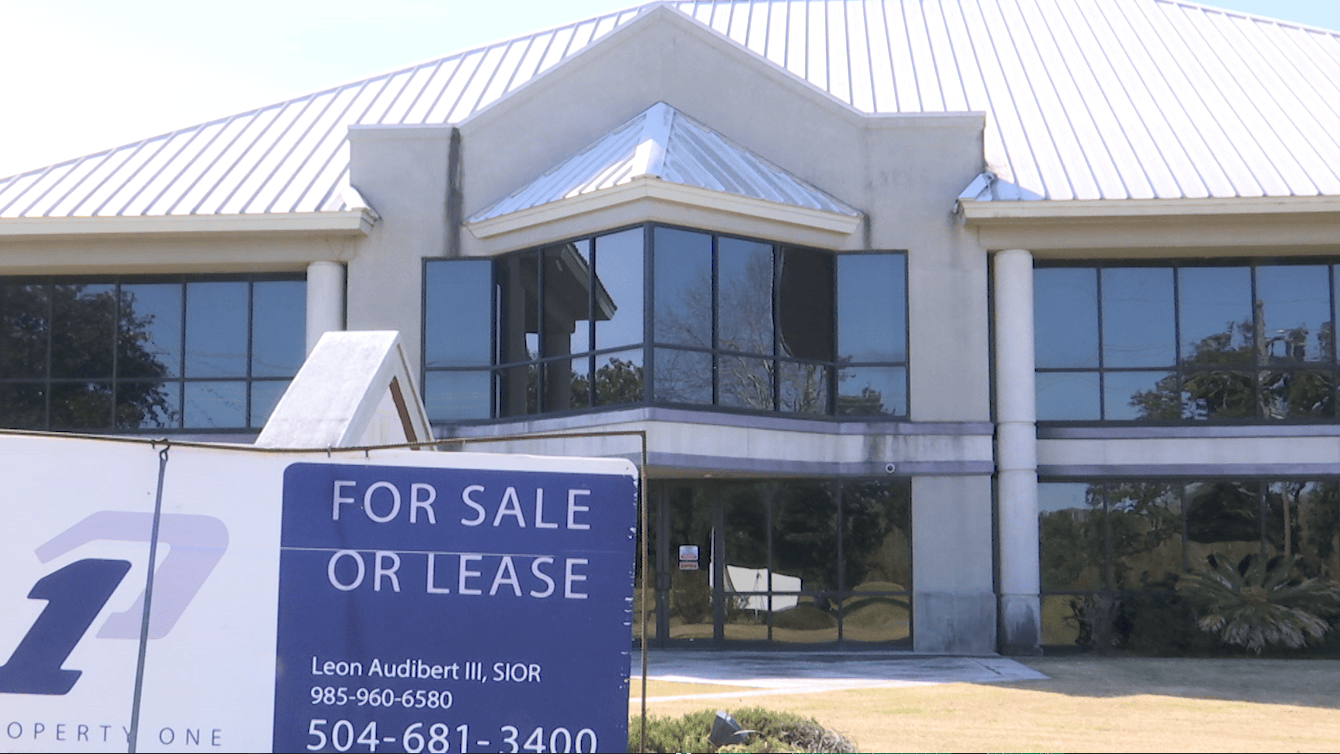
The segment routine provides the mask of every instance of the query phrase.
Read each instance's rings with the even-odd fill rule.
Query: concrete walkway
[[[944,683],[983,683],[1048,679],[1045,675],[1013,660],[999,657],[957,657],[838,652],[800,653],[653,649],[648,652],[648,680],[741,687],[757,690],[752,692],[729,691],[661,697],[649,696],[648,702],[663,699],[708,698],[803,693],[864,688],[906,687]],[[632,657],[632,694],[640,695],[641,661],[639,653],[635,650]]]

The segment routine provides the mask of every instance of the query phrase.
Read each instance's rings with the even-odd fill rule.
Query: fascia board
[[[332,212],[214,215],[174,215],[152,216],[0,218],[0,238],[19,238],[23,239],[176,234],[182,235],[211,234],[313,234],[331,236],[367,236],[376,220],[375,216],[367,209]]]
[[[993,201],[959,200],[959,210],[969,226],[983,226],[996,223],[1137,218],[1169,218],[1202,216],[1275,215],[1326,213],[1340,213],[1340,196],[1264,197],[1143,200],[1073,200]]]
[[[843,236],[854,233],[861,224],[862,216],[842,214],[774,202],[669,182],[649,176],[634,179],[625,184],[568,198],[486,220],[465,224],[472,234],[481,240],[527,229],[577,215],[642,200],[658,201],[812,229]]]

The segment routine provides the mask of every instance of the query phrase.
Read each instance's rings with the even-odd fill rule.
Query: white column
[[[307,269],[306,314],[306,350],[309,355],[324,332],[345,330],[345,267],[340,263],[324,261],[310,263]]]
[[[1016,249],[997,252],[994,258],[995,379],[997,436],[996,451],[1000,569],[1000,636],[1002,651],[1012,654],[1036,654],[1040,648],[1039,549],[1032,255],[1029,251]]]

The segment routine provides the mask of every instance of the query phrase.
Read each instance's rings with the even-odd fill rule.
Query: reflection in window
[[[1178,605],[1175,588],[1184,573],[1210,570],[1210,557],[1238,568],[1248,558],[1296,557],[1292,578],[1340,582],[1340,484],[1333,480],[1259,480],[1217,479],[1182,481],[1132,479],[1102,482],[1056,482],[1039,484],[1039,534],[1044,644],[1098,647],[1102,642],[1139,651],[1174,653],[1201,651],[1215,641],[1195,630],[1178,631],[1169,620],[1193,622],[1195,617]]]
[[[425,395],[432,419],[453,421],[551,413],[650,401],[664,405],[713,406],[743,411],[875,417],[907,416],[905,259],[897,252],[844,255],[665,226],[646,226],[505,255],[495,260],[434,260],[425,264]],[[468,397],[438,394],[468,385]],[[464,377],[489,373],[489,381]]]
[[[1237,421],[1334,419],[1337,372],[1333,317],[1336,285],[1334,265],[1309,264],[1201,265],[1134,266],[1109,265],[1041,267],[1034,274],[1038,419],[1072,421]]]
[[[301,363],[305,352],[305,284],[299,278],[258,277],[172,277],[0,279],[0,421],[5,427],[85,431],[255,428],[261,426]]]
[[[730,642],[828,643],[847,642],[890,644],[910,640],[912,567],[910,485],[907,479],[799,479],[728,482],[654,482],[650,496],[652,521],[658,520],[660,506],[665,506],[659,546],[668,551],[658,559],[658,605],[667,608],[658,630],[660,639],[719,639]]]

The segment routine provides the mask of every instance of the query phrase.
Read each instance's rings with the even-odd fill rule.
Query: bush
[[[649,716],[647,722],[647,752],[857,752],[854,743],[842,735],[825,729],[817,721],[789,713],[753,707],[731,713],[743,729],[753,731],[744,744],[716,747],[710,742],[709,735],[716,713],[712,710],[703,710],[676,718]],[[641,718],[631,718],[629,729],[629,751],[638,751],[641,737]]]
[[[775,613],[773,617],[773,624],[775,628],[802,630],[821,630],[835,627],[837,622],[834,617],[811,605],[799,604],[793,608]]]

